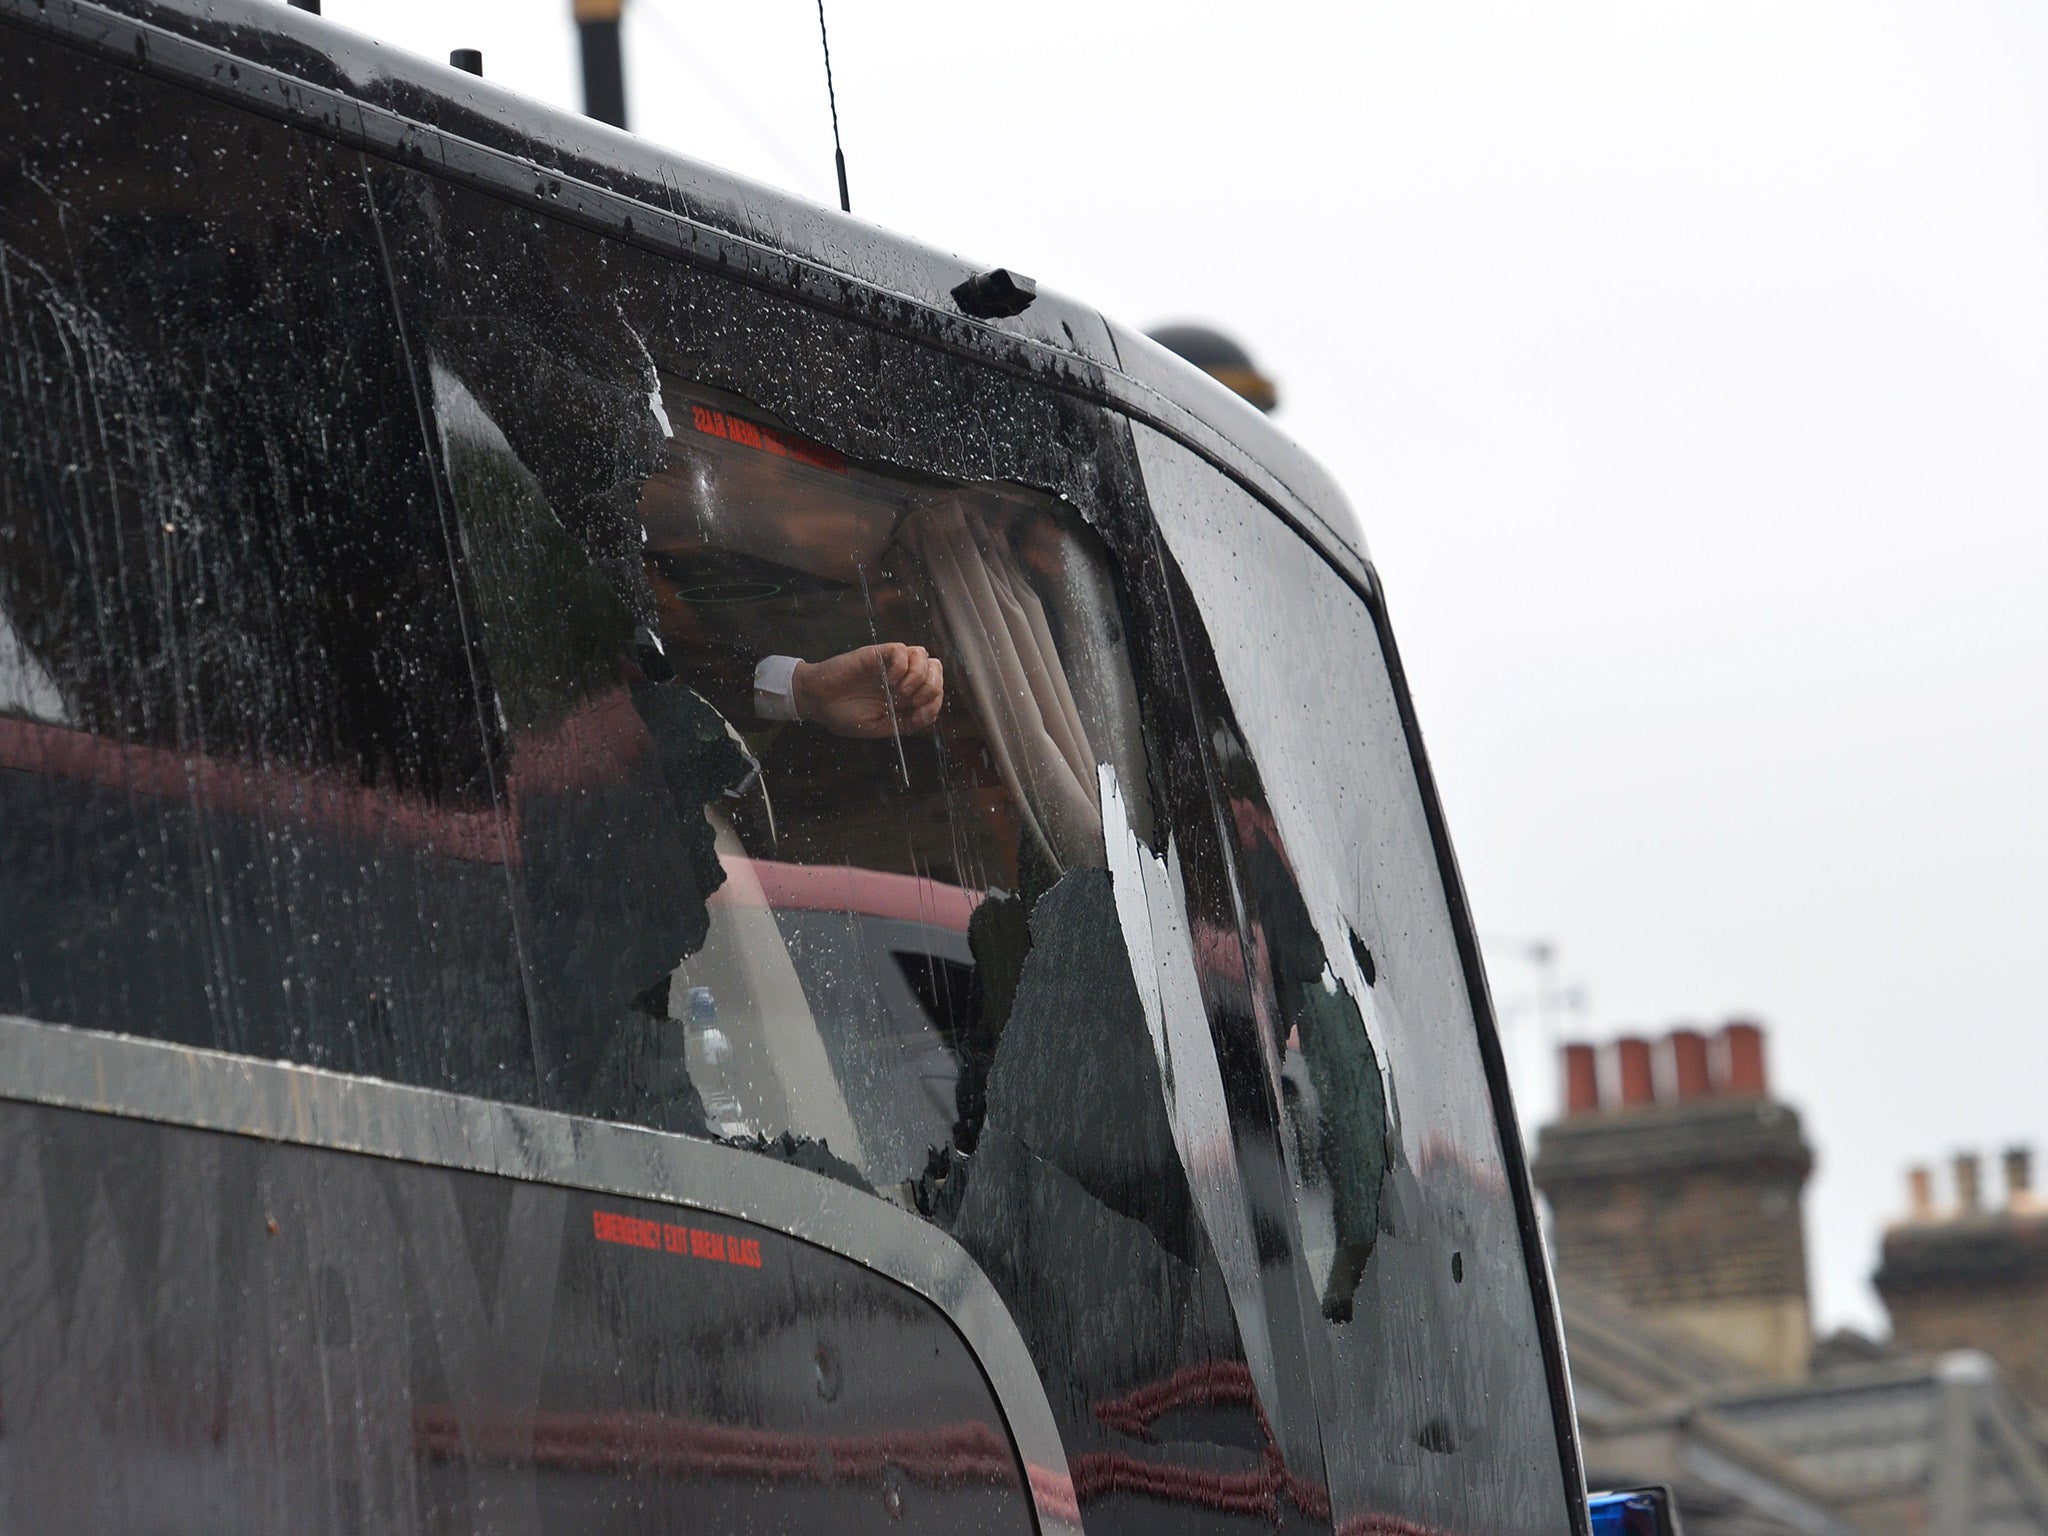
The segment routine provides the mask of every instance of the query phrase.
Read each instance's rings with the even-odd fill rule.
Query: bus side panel
[[[61,1109],[5,1103],[0,1116],[0,1527],[10,1530],[149,1530],[170,1533],[774,1530],[1029,1532],[1030,1505],[1003,1421],[967,1348],[933,1305],[855,1264],[753,1224],[672,1206]]]

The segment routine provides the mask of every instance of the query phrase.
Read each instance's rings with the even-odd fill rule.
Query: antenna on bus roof
[[[851,213],[845,160],[841,146],[839,125],[836,108],[836,95],[834,91],[824,8],[824,0],[818,0],[818,11],[833,130],[838,188],[842,212]]]

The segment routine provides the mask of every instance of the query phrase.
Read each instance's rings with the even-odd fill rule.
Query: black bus
[[[0,0],[0,1531],[21,1532],[1323,1531],[1353,1536],[1583,1536],[1589,1527],[1558,1326],[1476,946],[1374,573],[1339,491],[1249,406],[1102,315],[260,0]]]

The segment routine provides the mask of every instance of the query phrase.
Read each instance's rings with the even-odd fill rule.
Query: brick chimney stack
[[[2009,1147],[2003,1155],[2005,1186],[2003,1202],[1991,1206],[1984,1197],[1978,1154],[1966,1151],[1953,1158],[1954,1202],[1945,1208],[1937,1205],[1926,1168],[1909,1172],[1911,1213],[1885,1234],[1875,1285],[1890,1314],[1894,1338],[1910,1348],[1934,1352],[1973,1348],[1990,1355],[2009,1384],[2038,1408],[2048,1409],[2048,1211],[2032,1190],[2030,1148]]]
[[[1795,1112],[1769,1098],[1763,1030],[1741,1019],[1710,1035],[1683,1027],[1656,1041],[1627,1035],[1603,1051],[1581,1042],[1563,1048],[1565,1117],[1540,1131],[1533,1174],[1551,1204],[1558,1271],[1616,1293],[1642,1311],[1678,1326],[1770,1377],[1803,1376],[1812,1347],[1800,1195],[1813,1163]]]

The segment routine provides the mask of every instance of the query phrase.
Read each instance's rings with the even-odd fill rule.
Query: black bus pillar
[[[627,126],[621,38],[622,0],[572,0],[573,12],[580,36],[585,112],[589,117],[622,128]]]

